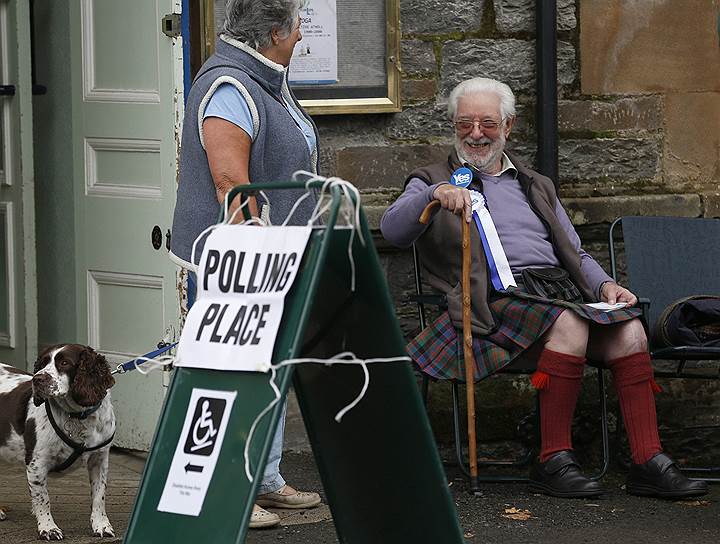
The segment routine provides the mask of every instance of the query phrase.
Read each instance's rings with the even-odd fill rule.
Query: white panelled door
[[[87,343],[104,353],[114,365],[151,350],[178,321],[175,266],[167,259],[166,234],[170,230],[175,196],[179,123],[183,101],[181,38],[165,36],[161,28],[163,16],[181,11],[181,0],[81,0],[70,4],[73,57],[82,59],[73,66],[75,181],[79,331],[87,331]],[[146,450],[150,444],[163,399],[165,374],[158,371],[146,377],[136,371],[117,377],[112,393],[118,424],[115,445]]]
[[[33,182],[31,69],[30,64],[30,30],[28,2],[16,0],[0,0],[0,361],[25,369],[31,368],[36,354],[37,335],[34,236],[34,191]]]

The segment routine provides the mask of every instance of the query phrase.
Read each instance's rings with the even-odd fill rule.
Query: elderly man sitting
[[[654,397],[656,390],[644,329],[638,317],[635,295],[613,281],[581,247],[579,238],[558,199],[552,181],[527,167],[504,149],[515,119],[515,98],[509,86],[491,79],[475,78],[460,83],[449,96],[448,112],[456,134],[454,149],[446,161],[414,170],[408,177],[403,193],[382,217],[381,230],[386,239],[400,248],[416,243],[430,284],[447,296],[448,310],[407,346],[411,356],[423,370],[436,377],[455,378],[461,346],[455,329],[461,327],[461,225],[455,214],[472,224],[472,322],[477,380],[502,368],[529,349],[539,354],[532,384],[539,389],[541,424],[541,452],[531,471],[531,489],[560,497],[591,497],[604,493],[599,483],[584,477],[572,451],[571,426],[586,358],[603,362],[612,372],[630,445],[633,462],[627,480],[627,493],[672,498],[702,495],[708,491],[706,482],[688,480],[662,450],[658,435]],[[417,221],[424,207],[435,198],[442,206],[426,227]],[[584,303],[601,301],[626,307],[609,311],[593,308]]]

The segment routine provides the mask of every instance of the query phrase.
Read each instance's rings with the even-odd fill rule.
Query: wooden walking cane
[[[471,492],[479,492],[478,484],[475,401],[474,388],[474,375],[475,363],[471,325],[471,288],[470,275],[471,263],[470,226],[463,215],[459,217],[462,224],[462,278],[463,322],[463,347],[466,384],[467,420],[469,448],[468,452],[471,481]],[[420,223],[427,224],[431,213],[441,202],[437,200],[433,200],[425,207],[419,219]]]

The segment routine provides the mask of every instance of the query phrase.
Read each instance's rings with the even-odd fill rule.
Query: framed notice
[[[303,39],[296,45],[290,67],[289,78],[291,86],[303,106],[311,114],[379,113],[400,111],[400,79],[398,58],[400,49],[399,0],[308,0],[300,14]],[[205,45],[212,43],[207,37],[215,36],[222,30],[227,0],[205,0],[207,13],[207,3],[212,3],[213,18],[205,18]],[[207,47],[204,54],[212,54],[212,47]]]

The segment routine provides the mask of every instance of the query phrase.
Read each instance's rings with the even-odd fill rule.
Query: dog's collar
[[[76,412],[72,412],[64,411],[70,418],[83,420],[90,416],[99,409],[102,404],[102,400],[101,402],[93,406],[87,408],[81,411]],[[49,399],[44,401],[48,405],[52,403],[57,409],[61,409],[57,403],[51,402]]]
[[[68,417],[76,419],[85,419],[99,409],[102,403],[100,403],[93,406],[78,412],[68,412]]]
[[[109,445],[113,441],[115,433],[113,432],[109,438],[101,443],[92,447],[88,447],[83,444],[73,441],[59,426],[55,420],[52,410],[50,401],[45,401],[46,412],[50,423],[57,435],[66,445],[73,449],[69,457],[62,463],[50,470],[53,472],[61,472],[71,466],[83,453],[95,451]],[[98,409],[98,405],[79,413],[80,414],[88,412],[82,419]],[[70,417],[73,417],[71,413]]]

